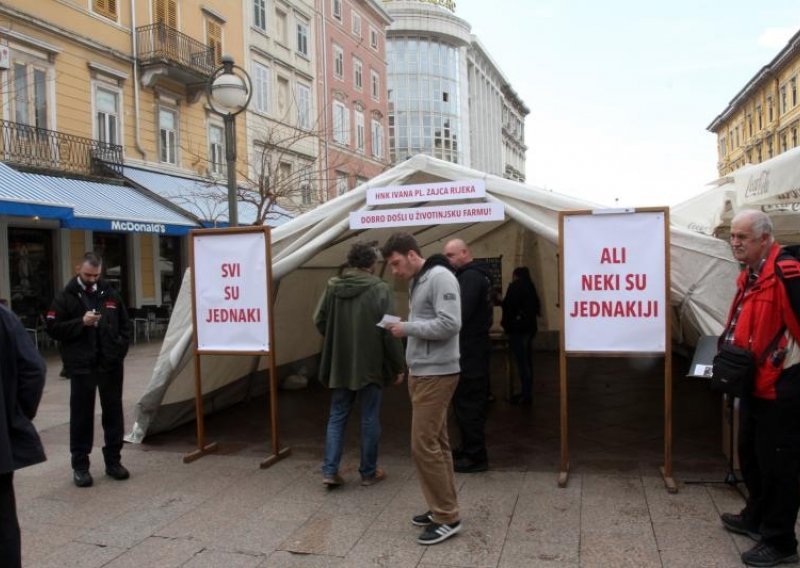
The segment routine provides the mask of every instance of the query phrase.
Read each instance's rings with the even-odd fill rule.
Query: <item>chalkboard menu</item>
[[[476,261],[482,262],[487,264],[491,272],[492,288],[493,293],[492,296],[496,305],[500,304],[503,296],[502,275],[502,256],[497,257],[481,258],[473,259]]]

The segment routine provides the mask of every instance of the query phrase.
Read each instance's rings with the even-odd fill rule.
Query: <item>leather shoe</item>
[[[748,536],[748,537],[757,542],[760,540],[761,536],[759,532],[759,527],[751,522],[748,522],[742,514],[724,513],[719,517],[725,529],[731,532]]]
[[[751,549],[741,554],[741,561],[748,566],[763,567],[771,567],[783,564],[795,563],[799,560],[796,550],[781,551],[766,543],[761,541]]]
[[[93,485],[93,478],[88,470],[73,470],[73,478],[74,484],[78,487],[89,487]]]
[[[131,473],[127,470],[121,463],[106,465],[106,475],[116,480],[125,480],[129,478]]]
[[[454,462],[454,471],[460,473],[473,473],[488,471],[488,461],[475,461],[466,457],[462,457]]]

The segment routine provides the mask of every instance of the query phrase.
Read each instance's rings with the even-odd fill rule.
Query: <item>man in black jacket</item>
[[[106,282],[100,279],[102,261],[98,255],[87,252],[77,270],[77,274],[54,299],[46,318],[48,335],[59,342],[59,347],[66,374],[71,380],[70,407],[70,445],[74,483],[79,487],[90,487],[93,482],[89,469],[89,457],[93,443],[95,392],[99,389],[105,442],[103,453],[107,475],[118,480],[128,479],[130,473],[121,463],[121,450],[123,442],[124,422],[122,405],[123,361],[128,349],[130,334],[130,321],[120,295]]]
[[[4,306],[0,306],[0,566],[11,568],[21,568],[21,545],[13,482],[14,471],[46,460],[44,449],[32,422],[37,410],[44,388],[46,372],[45,364],[24,327],[17,317]]]
[[[485,429],[489,391],[491,346],[489,332],[492,324],[491,273],[487,264],[474,260],[471,251],[462,239],[452,239],[446,243],[443,251],[451,265],[455,269],[461,292],[462,327],[459,336],[461,374],[458,386],[452,400],[454,412],[461,436],[461,447],[454,451],[454,471],[464,473],[482,472],[488,470],[488,458],[485,441]]]

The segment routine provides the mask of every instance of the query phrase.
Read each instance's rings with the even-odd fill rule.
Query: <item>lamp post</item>
[[[208,102],[213,111],[221,116],[224,122],[226,159],[227,163],[227,183],[229,222],[229,226],[238,226],[236,164],[236,148],[237,144],[235,122],[235,117],[247,108],[252,95],[252,85],[250,77],[244,69],[235,64],[232,56],[222,56],[222,65],[216,69],[208,81],[206,93]]]

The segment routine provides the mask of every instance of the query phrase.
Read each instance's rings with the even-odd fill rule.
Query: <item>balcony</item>
[[[68,175],[93,179],[121,177],[123,168],[123,146],[110,144],[87,138],[31,126],[19,123],[0,120],[0,127],[2,134],[0,141],[0,161],[7,163],[27,171]]]
[[[142,84],[148,88],[156,85],[160,77],[165,77],[182,84],[186,86],[191,99],[195,97],[205,88],[205,84],[216,68],[214,49],[162,23],[157,23],[137,28],[137,55],[138,63],[143,71]]]

